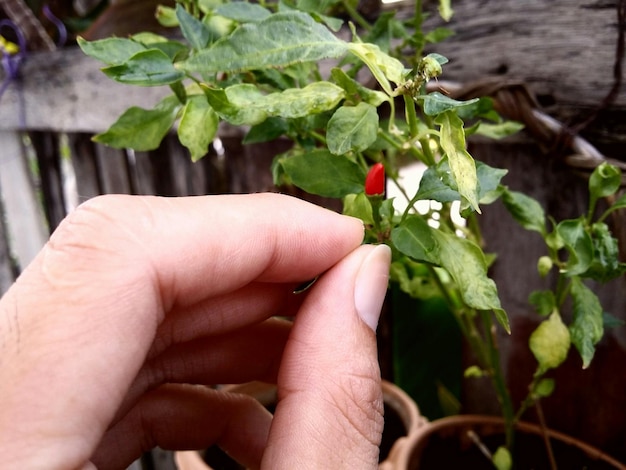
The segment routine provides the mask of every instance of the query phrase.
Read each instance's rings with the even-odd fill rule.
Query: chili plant
[[[626,271],[618,259],[617,245],[604,222],[608,213],[626,206],[624,196],[602,215],[594,219],[596,200],[615,194],[619,190],[620,170],[602,164],[590,177],[591,211],[579,219],[557,222],[547,219],[538,203],[506,188],[500,181],[507,172],[475,161],[466,149],[466,136],[471,133],[504,134],[520,127],[499,118],[487,98],[459,102],[438,91],[428,93],[426,84],[440,75],[447,60],[434,52],[423,57],[424,44],[444,38],[449,31],[422,32],[422,1],[416,1],[414,15],[403,21],[387,11],[371,25],[359,15],[353,0],[231,2],[215,0],[180,0],[175,8],[159,7],[158,20],[183,34],[179,40],[150,33],[78,43],[85,53],[105,63],[104,73],[118,82],[141,86],[169,86],[171,93],[150,110],[131,106],[107,131],[94,137],[95,141],[119,148],[154,150],[173,127],[194,161],[206,155],[222,121],[245,129],[244,143],[270,141],[282,136],[294,143],[288,151],[275,157],[272,170],[276,184],[293,184],[310,193],[343,200],[344,213],[361,218],[366,226],[366,242],[387,243],[394,253],[390,279],[416,298],[425,295],[423,285],[433,286],[447,302],[479,362],[466,375],[489,375],[500,400],[507,429],[507,446],[513,443],[513,426],[527,408],[552,390],[554,383],[544,377],[547,371],[560,365],[572,344],[578,349],[586,368],[603,333],[603,311],[594,293],[582,283],[585,278],[608,280]],[[531,300],[545,318],[529,341],[539,364],[527,397],[519,408],[513,405],[500,365],[495,336],[495,326],[511,331],[494,282],[488,276],[490,257],[486,256],[476,218],[482,206],[501,198],[521,225],[544,236],[548,254],[539,261],[540,274],[558,270],[557,289],[533,294]],[[419,161],[427,168],[415,190],[401,185],[399,175],[405,161]],[[415,208],[419,201],[434,200],[442,204],[437,226]],[[493,455],[499,469],[510,466],[510,453],[503,447]],[[567,326],[560,313],[567,298],[573,299],[573,321]],[[401,197],[384,199],[384,171],[390,184],[397,186]],[[356,76],[366,69],[376,86],[368,87]],[[447,19],[452,13],[448,1],[440,0],[440,14]],[[455,204],[467,223],[455,224],[451,215]],[[336,32],[349,29],[351,39],[343,40]],[[333,59],[335,67],[322,68],[327,59]],[[339,15],[352,17],[346,26]]]

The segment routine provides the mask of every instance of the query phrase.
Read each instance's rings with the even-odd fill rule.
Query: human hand
[[[52,236],[50,241],[0,302],[0,453],[7,468],[52,469],[123,468],[152,446],[175,449],[206,448],[216,442],[250,468],[375,468],[382,425],[382,401],[374,331],[387,283],[389,251],[386,247],[359,246],[363,235],[361,223],[289,197],[268,194],[167,199],[112,195],[90,200],[67,218]],[[230,396],[197,384],[232,383],[278,380],[279,402],[274,419],[259,405],[245,396]],[[295,285],[324,273],[305,295],[293,295]],[[270,316],[295,314],[294,326]]]

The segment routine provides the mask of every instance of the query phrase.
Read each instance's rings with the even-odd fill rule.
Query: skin
[[[376,468],[382,427],[382,401],[374,331],[360,318],[355,308],[354,287],[360,268],[373,246],[360,246],[364,231],[360,222],[286,196],[261,194],[167,199],[132,196],[104,196],[90,200],[77,209],[58,228],[42,251],[0,301],[0,453],[7,468],[54,469],[122,469],[155,445],[170,449],[204,448],[217,443],[250,468]],[[251,398],[217,391],[203,385],[245,382],[251,380],[278,381],[279,402],[274,419]],[[297,285],[322,273],[318,281],[303,294],[292,294]],[[274,315],[294,316],[294,323],[270,317]]]

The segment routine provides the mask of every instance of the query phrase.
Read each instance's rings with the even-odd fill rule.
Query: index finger
[[[291,197],[275,194],[255,194],[181,198],[165,198],[114,196],[96,198],[86,203],[62,225],[52,237],[43,268],[49,279],[67,276],[68,263],[78,264],[79,259],[83,259],[81,275],[99,272],[102,264],[135,271],[160,293],[163,305],[167,308],[174,304],[192,304],[206,297],[234,290],[254,280],[273,282],[303,281],[324,271],[360,244],[364,235],[361,222]]]

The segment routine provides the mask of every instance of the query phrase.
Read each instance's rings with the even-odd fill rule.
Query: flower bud
[[[550,257],[546,256],[541,256],[538,261],[537,266],[538,271],[541,277],[545,277],[552,268],[553,264],[553,263]]]

